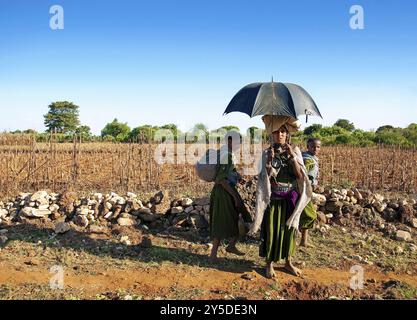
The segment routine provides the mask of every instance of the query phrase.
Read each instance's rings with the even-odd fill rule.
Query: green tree
[[[391,129],[385,129],[380,131],[376,133],[375,140],[376,143],[379,143],[391,145],[400,145],[407,146],[411,145],[408,141],[404,136],[401,128],[395,128]]]
[[[181,132],[178,128],[177,125],[173,124],[168,124],[161,126],[160,129],[170,130],[173,134],[174,136],[174,140],[177,141],[178,135],[182,133]]]
[[[235,131],[240,132],[240,131],[239,127],[231,125],[227,126],[224,126],[219,129],[223,129],[227,131]]]
[[[194,125],[194,126],[187,134],[187,141],[190,142],[190,137],[194,137],[192,141],[193,142],[197,142],[199,138],[197,135],[202,132],[206,135],[205,136],[206,142],[208,142],[209,136],[209,132],[208,128],[205,124],[201,123],[198,123]]]
[[[134,128],[129,135],[129,140],[132,141],[150,142],[154,140],[155,131],[159,129],[158,128],[157,126],[148,125],[145,125]]]
[[[379,133],[386,130],[393,130],[394,128],[393,126],[389,125],[385,125],[380,127],[376,130],[376,133]]]
[[[346,119],[338,119],[334,125],[344,129],[350,132],[352,132],[355,128],[354,124],[350,122]]]
[[[91,140],[92,136],[91,129],[90,127],[86,125],[82,125],[77,128],[75,132],[76,134],[81,136],[82,140],[87,141]]]
[[[320,132],[320,130],[324,127],[320,124],[313,124],[305,128],[303,132],[305,136],[310,136],[316,133]]]
[[[404,135],[410,144],[414,146],[417,145],[417,124],[413,123],[408,126],[408,127],[404,129]]]
[[[71,102],[65,101],[58,101],[52,103],[48,106],[49,110],[47,114],[44,115],[44,124],[47,128],[47,132],[55,131],[59,133],[70,134],[75,132],[80,123],[79,118],[79,107]]]
[[[129,137],[130,131],[131,133],[130,127],[126,124],[128,123],[123,123],[119,122],[116,118],[110,123],[106,124],[106,125],[101,132],[101,136],[103,137],[108,136],[112,136],[116,141],[121,142],[126,141]]]

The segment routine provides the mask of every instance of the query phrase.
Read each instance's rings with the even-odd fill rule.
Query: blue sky
[[[403,127],[417,120],[417,1],[360,0],[274,1],[224,0],[126,1],[57,0],[51,1],[35,0],[0,0],[0,111],[0,131],[31,128],[44,131],[43,117],[52,101],[69,99],[80,106],[80,120],[96,133],[115,117],[133,127],[148,123],[158,125],[173,122],[186,131],[195,123],[204,122],[211,130],[227,124],[239,125],[243,130],[252,125],[263,126],[259,116],[252,119],[246,115],[235,113],[226,116],[222,115],[229,101],[240,88],[249,83],[271,80],[297,83],[306,89],[316,101],[324,119],[310,118],[309,123],[333,124],[339,118],[349,118],[358,128],[375,129],[386,123]],[[358,3],[364,7],[365,30],[353,30],[349,28],[350,6]],[[64,8],[64,30],[51,30],[49,8],[56,3]]]

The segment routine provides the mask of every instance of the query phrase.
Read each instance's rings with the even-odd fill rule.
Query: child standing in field
[[[318,185],[319,163],[318,155],[319,155],[321,147],[321,140],[318,138],[309,138],[307,142],[307,151],[302,154],[304,163],[306,168],[308,177],[310,181],[313,190],[313,192]],[[305,208],[300,218],[300,226],[302,237],[300,245],[305,247],[309,246],[313,246],[309,241],[308,234],[308,230],[312,228],[317,217],[317,213],[314,206],[313,201],[310,201]],[[314,193],[313,196],[314,199]]]

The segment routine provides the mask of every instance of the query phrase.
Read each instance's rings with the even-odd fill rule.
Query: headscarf
[[[285,126],[285,127],[289,133],[295,132],[299,130],[300,126],[300,124],[298,120],[294,118],[287,116],[267,115],[263,115],[262,119],[265,125],[268,135],[270,135],[274,132],[278,130],[283,126]]]

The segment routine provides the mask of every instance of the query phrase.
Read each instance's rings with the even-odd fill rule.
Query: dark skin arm
[[[287,152],[292,158],[291,162],[294,169],[294,173],[296,177],[296,179],[301,179],[302,177],[302,171],[300,166],[297,160],[296,159],[296,155],[291,145],[290,144],[286,144],[283,146],[283,150]]]

